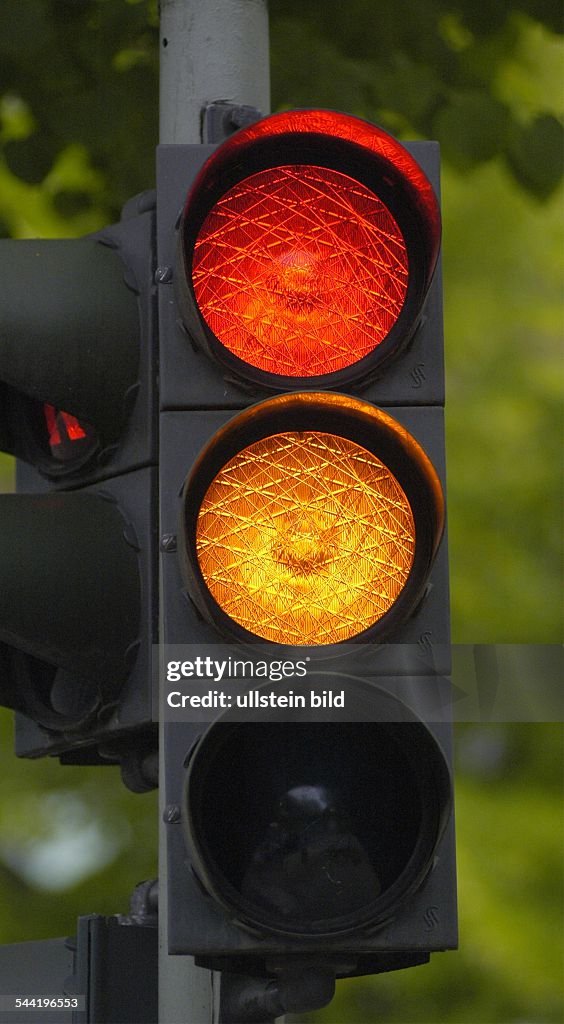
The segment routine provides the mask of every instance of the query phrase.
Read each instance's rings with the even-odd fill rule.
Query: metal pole
[[[270,107],[268,16],[266,0],[161,0],[160,45],[160,143],[201,143],[201,112],[209,103],[224,100],[257,108],[266,114]]]
[[[266,114],[270,108],[268,16],[266,0],[160,0],[160,142],[166,144],[202,143],[202,111],[209,103],[224,100],[257,108]],[[160,804],[161,821],[159,828],[159,1024],[217,1024],[219,1017],[219,977],[194,965],[192,957],[169,956],[167,950],[168,909],[167,900],[165,841],[162,819],[164,808],[164,786],[162,786]],[[160,777],[164,778],[164,753],[163,726],[160,722]]]

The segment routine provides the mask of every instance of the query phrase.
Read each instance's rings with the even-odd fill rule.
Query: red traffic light
[[[57,464],[80,464],[98,447],[98,442],[94,428],[90,425],[81,421],[74,416],[56,408],[52,404],[44,403],[43,408],[44,422],[50,454]]]
[[[375,126],[348,115],[327,111],[305,110],[273,115],[235,134],[206,162],[188,197],[180,226],[178,292],[183,319],[190,333],[227,369],[268,386],[283,388],[304,383],[335,386],[370,374],[404,345],[414,332],[436,263],[440,241],[440,215],[434,191],[419,165],[397,141]]]

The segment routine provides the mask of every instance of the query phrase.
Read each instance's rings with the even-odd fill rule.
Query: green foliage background
[[[315,105],[344,109],[375,121],[402,138],[437,137],[442,145],[447,393],[448,499],[454,641],[461,643],[561,643],[561,465],[563,188],[562,181],[564,90],[561,4],[546,0],[468,2],[464,0],[271,0],[273,108]],[[562,1020],[562,729],[557,725],[460,726],[457,807],[460,881],[461,951],[434,957],[430,966],[391,976],[343,982],[332,1006],[313,1017],[334,1024],[469,1022],[476,1024],[554,1024]],[[0,234],[17,237],[81,235],[115,219],[128,196],[152,185],[158,109],[158,17],[155,0],[9,0],[0,6]],[[156,798],[125,793],[114,769],[61,768],[57,763],[16,763],[12,753],[11,718],[2,714],[0,822],[0,942],[70,933],[79,913],[124,911],[133,884],[156,873]],[[0,490],[11,488],[11,463],[0,455]],[[77,842],[76,871],[66,863],[73,842]]]

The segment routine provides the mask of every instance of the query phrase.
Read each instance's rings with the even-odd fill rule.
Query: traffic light
[[[154,193],[128,202],[119,223],[87,238],[67,240],[3,240],[0,244],[0,446],[17,457],[17,494],[0,495],[0,700],[16,710],[16,752],[23,756],[59,755],[65,763],[121,762],[129,785],[144,788],[142,761],[157,754],[151,699],[151,648],[156,639],[157,595],[154,571],[157,500],[156,483],[157,444],[154,303]]]
[[[161,146],[157,191],[160,366],[161,672],[164,676],[166,822],[170,953],[192,953],[202,967],[289,979],[298,967],[345,977],[415,965],[456,944],[456,918],[449,675],[448,563],[445,538],[444,394],[437,145],[421,142],[404,147],[379,128],[349,115],[316,109],[274,114],[238,131],[219,146]]]

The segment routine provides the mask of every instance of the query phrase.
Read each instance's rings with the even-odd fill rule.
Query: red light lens
[[[297,377],[311,377],[337,372],[366,357],[385,339],[401,313],[408,285],[408,258],[405,240],[391,212],[377,195],[354,178],[330,168],[299,164],[268,168],[245,178],[222,196],[205,218],[195,243],[192,270],[194,292],[200,311],[218,340],[239,359],[268,373]]]
[[[68,462],[90,450],[96,443],[95,431],[90,425],[80,422],[76,417],[49,404],[45,403],[43,408],[49,446],[52,457],[58,462]]]

